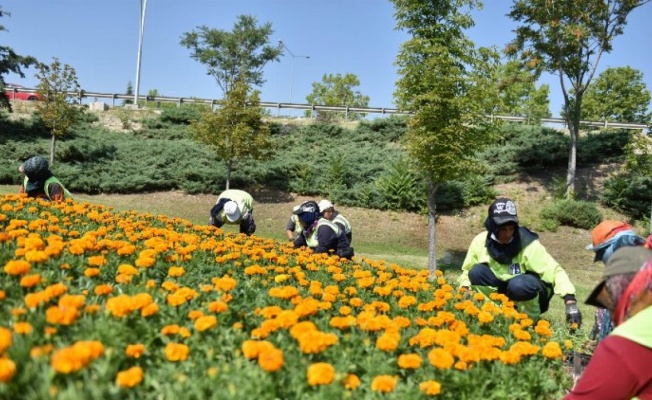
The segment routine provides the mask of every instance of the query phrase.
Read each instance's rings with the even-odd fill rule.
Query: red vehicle
[[[6,83],[4,91],[6,97],[10,100],[27,100],[29,101],[42,100],[41,95],[35,92],[20,92],[17,90],[27,89],[22,86],[17,84],[10,83]]]

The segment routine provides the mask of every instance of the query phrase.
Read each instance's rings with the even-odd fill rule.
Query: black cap
[[[516,207],[515,203],[511,200],[507,198],[499,198],[490,205],[488,213],[488,217],[491,218],[496,225],[502,225],[511,222],[518,224],[518,220]]]

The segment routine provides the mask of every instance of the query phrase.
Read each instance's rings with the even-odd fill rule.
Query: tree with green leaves
[[[17,74],[22,78],[25,76],[22,70],[38,63],[35,58],[30,56],[23,56],[16,54],[12,48],[5,46],[0,46],[0,93],[4,92],[6,84],[3,76],[11,72]],[[11,111],[11,105],[7,96],[0,96],[0,108],[5,108]],[[0,17],[6,16],[10,16],[10,13],[3,11],[0,6]],[[7,31],[4,26],[0,25],[0,31]]]
[[[524,67],[548,72],[558,77],[564,98],[564,115],[570,135],[569,157],[566,184],[566,196],[570,198],[575,195],[575,186],[577,162],[577,149],[583,98],[595,73],[602,55],[611,51],[613,39],[623,33],[629,13],[651,0],[579,0],[571,1],[549,0],[521,0],[513,3],[509,16],[520,25],[515,29],[516,37],[507,47],[506,52],[509,56],[520,59]]]
[[[582,120],[601,121],[610,121],[649,124],[651,116],[648,110],[651,98],[650,92],[643,79],[643,74],[638,70],[628,66],[622,67],[609,68],[603,71],[587,89],[582,104]]]
[[[126,95],[132,96],[134,95],[133,86],[131,81],[128,81],[126,91]],[[133,100],[129,99],[125,99],[124,101],[123,99],[123,105],[132,104],[133,104]]]
[[[436,258],[436,208],[435,195],[440,184],[463,177],[481,168],[474,154],[485,145],[491,142],[491,121],[484,116],[485,111],[494,109],[498,102],[498,92],[492,75],[499,57],[492,49],[477,49],[463,32],[474,24],[468,10],[480,4],[475,0],[392,0],[396,9],[397,28],[404,30],[412,37],[402,44],[396,61],[399,77],[395,94],[400,109],[414,112],[405,139],[407,152],[427,181],[429,254],[428,267],[432,277],[437,267]]]
[[[273,32],[271,22],[259,26],[256,17],[244,15],[239,15],[231,33],[223,30],[200,26],[197,31],[187,32],[182,35],[181,45],[191,50],[191,57],[208,67],[207,74],[213,77],[224,94],[228,94],[237,81],[244,79],[248,86],[261,86],[265,81],[263,77],[263,68],[268,62],[277,61],[282,53],[282,45],[273,46],[269,44],[269,38]]]
[[[230,188],[230,176],[234,166],[245,159],[259,159],[269,156],[272,147],[270,139],[270,130],[267,124],[262,120],[263,114],[260,107],[259,92],[254,90],[249,93],[250,89],[245,78],[235,83],[224,99],[217,101],[218,108],[214,112],[210,110],[204,113],[199,121],[193,122],[191,126],[195,139],[213,148],[218,158],[225,162],[227,171],[226,182],[226,190]]]
[[[74,102],[75,95],[68,94],[68,92],[79,92],[81,88],[77,80],[75,69],[67,64],[62,64],[56,56],[50,65],[38,64],[38,72],[35,76],[40,80],[37,86],[37,92],[43,96],[43,100],[36,103],[36,108],[39,115],[44,124],[51,132],[50,160],[50,165],[54,165],[55,159],[55,153],[56,139],[65,135],[76,122],[80,113],[78,106]]]
[[[533,70],[523,69],[518,61],[514,60],[509,60],[505,63],[499,65],[496,74],[496,81],[498,85],[499,96],[501,101],[499,107],[492,113],[500,115],[509,115],[525,117],[530,124],[538,124],[542,118],[549,118],[551,115],[549,108],[549,86],[544,84],[537,88],[536,83],[539,77]]]
[[[335,74],[324,74],[321,82],[312,82],[312,92],[306,97],[306,101],[311,104],[325,105],[329,106],[368,107],[370,97],[362,94],[359,90],[354,89],[360,85],[360,81],[356,75],[351,73],[347,73],[343,76],[339,73]],[[356,120],[364,117],[365,113],[350,112],[346,113],[334,111],[316,111],[316,119],[323,122],[332,122],[343,119]],[[306,116],[312,116],[312,111],[306,111]]]

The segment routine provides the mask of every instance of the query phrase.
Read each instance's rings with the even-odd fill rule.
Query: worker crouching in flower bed
[[[576,304],[575,289],[564,269],[546,250],[539,240],[537,234],[519,225],[516,206],[512,200],[500,197],[490,205],[485,223],[486,232],[479,233],[472,241],[462,266],[462,273],[458,280],[460,286],[479,291],[487,295],[496,292],[503,294],[516,303],[517,308],[534,320],[538,320],[541,314],[547,311],[553,294],[557,294],[565,300],[566,316],[572,330],[579,328],[581,324],[581,314]]]
[[[36,156],[30,158],[18,167],[18,171],[26,175],[20,189],[20,193],[25,193],[30,197],[41,198],[59,202],[72,197],[70,193],[58,179],[50,172],[48,161],[44,158],[40,156]]]
[[[322,217],[317,203],[313,201],[303,203],[298,209],[292,212],[298,216],[303,229],[302,233],[294,240],[294,247],[308,246],[316,253],[325,253],[333,251],[337,255],[341,257],[351,259],[354,255],[354,251],[349,242],[343,230],[339,228],[336,224]]]

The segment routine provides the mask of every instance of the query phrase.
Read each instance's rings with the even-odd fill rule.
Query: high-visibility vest
[[[332,222],[341,224],[344,228],[344,233],[348,235],[351,231],[351,226],[348,220],[338,213],[334,218]]]
[[[331,227],[335,233],[336,236],[339,236],[340,232],[340,228],[332,222],[322,217],[318,222],[317,226],[316,226],[308,237],[306,237],[306,244],[311,248],[315,248],[319,246],[317,237],[317,233],[320,227],[324,225]]]
[[[50,195],[48,190],[48,186],[52,183],[55,183],[59,185],[63,188],[64,194],[64,200],[67,199],[72,199],[72,195],[71,194],[65,187],[56,177],[53,176],[51,177],[45,181],[44,185],[43,190],[48,199],[51,200]],[[29,179],[28,176],[24,178],[23,186],[26,190]]]

